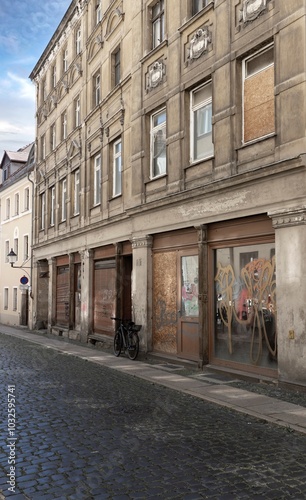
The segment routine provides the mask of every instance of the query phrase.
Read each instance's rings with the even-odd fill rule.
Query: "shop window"
[[[193,162],[212,156],[214,151],[212,137],[212,81],[191,92],[191,160]]]
[[[153,49],[159,45],[164,39],[165,35],[164,24],[164,0],[159,0],[152,8],[152,31]]]
[[[94,206],[95,206],[101,203],[101,156],[99,153],[94,159],[94,183],[93,202]]]
[[[214,355],[217,359],[238,364],[274,369],[276,368],[277,351],[276,346],[276,284],[275,259],[273,255],[274,243],[264,243],[240,246],[215,249],[215,296],[214,319]]]
[[[122,194],[122,145],[121,138],[113,143],[113,198]]]
[[[151,179],[165,174],[167,169],[166,144],[166,110],[164,109],[156,113],[151,116]]]
[[[244,80],[243,91],[243,141],[248,142],[274,133],[275,129],[275,114],[274,91],[274,48],[271,46],[245,59],[243,63],[243,76]]]

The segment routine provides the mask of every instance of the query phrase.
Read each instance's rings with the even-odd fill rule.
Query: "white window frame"
[[[157,112],[151,115],[150,132],[150,163],[151,167],[150,170],[150,174],[151,180],[161,176],[165,175],[167,172],[167,156],[166,133],[167,117],[166,108],[162,108]],[[162,140],[163,150],[165,150],[165,157],[158,155],[158,158],[155,154],[155,144],[158,139],[159,134],[162,136]],[[162,117],[162,115],[165,115],[165,119],[161,123],[154,125],[155,118],[159,116]],[[155,163],[155,158],[161,159],[158,165],[158,159]]]
[[[45,213],[46,197],[45,192],[40,195],[40,229],[43,230],[45,229]]]
[[[99,71],[94,77],[94,82],[95,100],[95,106],[99,105],[99,104],[101,100],[101,76]]]
[[[66,178],[61,181],[61,222],[65,222],[67,219],[67,180]]]
[[[164,5],[164,0],[158,0],[152,8],[152,49],[156,48],[157,46],[161,44],[165,37],[165,28]]]
[[[52,70],[52,85],[54,89],[56,86],[57,81],[56,72],[56,64],[54,64]]]
[[[13,287],[12,292],[13,290],[12,303],[12,309],[13,311],[17,311],[18,303],[18,289],[17,287]]]
[[[213,156],[214,154],[214,147],[212,139],[212,91],[210,97],[209,97],[197,104],[194,104],[194,95],[199,92],[205,87],[213,84],[211,80],[191,91],[190,100],[190,109],[191,107],[190,116],[190,147],[191,163],[202,161]],[[195,144],[196,142],[196,138],[202,136],[203,138],[206,134],[207,137],[211,136],[211,150],[208,151],[201,156],[196,157],[196,148]],[[199,127],[195,123],[199,117],[198,115],[199,111],[202,111],[202,128],[201,133],[196,136],[196,132]]]
[[[14,238],[13,243],[13,245],[14,251],[17,257],[16,258],[16,262],[18,261],[19,249],[19,242],[18,238]]]
[[[56,131],[55,124],[51,125],[51,145],[52,151],[55,149],[56,145]]]
[[[50,189],[50,226],[54,226],[55,224],[55,186],[52,186]]]
[[[62,139],[65,140],[67,139],[67,112],[64,112],[62,116]]]
[[[193,15],[197,14],[199,12],[211,2],[213,1],[211,0],[192,0],[192,7]]]
[[[10,219],[10,198],[7,198],[6,201],[6,220]]]
[[[97,0],[96,5],[96,24],[100,24],[99,23],[102,19],[102,4],[101,0]]]
[[[98,155],[94,157],[94,198],[93,200],[94,206],[99,205],[101,202],[101,154]]]
[[[78,97],[75,101],[75,125],[76,127],[80,126],[81,122],[80,113],[80,97]]]
[[[119,139],[113,143],[113,197],[120,196],[122,193],[122,142],[121,138]]]
[[[76,31],[76,55],[80,54],[81,53],[82,39],[82,34],[81,27],[79,26]]]
[[[74,215],[78,215],[80,212],[80,171],[78,168],[74,173]]]
[[[68,69],[68,50],[66,47],[63,52],[63,72],[65,73]]]
[[[247,144],[249,142],[255,141],[264,137],[268,137],[275,134],[273,132],[266,135],[254,138],[255,139],[245,140],[245,81],[250,78],[261,72],[266,70],[270,67],[275,66],[275,62],[273,59],[273,63],[271,63],[261,67],[260,69],[254,72],[250,75],[247,75],[247,64],[252,60],[258,57],[271,49],[275,50],[274,44],[272,43],[257,51],[243,60],[242,69],[243,92],[242,101],[242,140],[243,144]]]

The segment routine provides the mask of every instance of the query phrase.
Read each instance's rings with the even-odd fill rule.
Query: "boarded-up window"
[[[115,260],[103,260],[95,262],[94,279],[94,309],[93,313],[94,321],[94,332],[112,335],[114,330],[113,325],[112,316],[115,316],[116,304],[116,269]]]
[[[67,327],[69,326],[69,266],[59,266],[57,269],[57,275],[56,298],[56,320],[57,324]]]
[[[255,55],[246,59],[244,63],[244,141],[247,142],[271,134],[275,131],[275,115],[274,92],[274,49],[272,45],[267,49],[263,50]]]

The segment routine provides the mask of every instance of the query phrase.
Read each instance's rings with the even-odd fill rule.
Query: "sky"
[[[69,6],[72,0],[0,0],[0,60],[1,64],[0,79],[0,162],[5,151],[15,151],[29,144],[35,140],[35,86],[28,77],[35,66]]]

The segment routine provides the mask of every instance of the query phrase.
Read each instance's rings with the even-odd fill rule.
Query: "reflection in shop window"
[[[187,256],[182,258],[181,263],[181,274],[182,272],[181,281],[182,285],[181,312],[182,316],[199,316],[198,293],[198,256]]]
[[[275,363],[277,355],[276,340],[276,292],[275,269],[274,244],[262,244],[250,247],[243,247],[225,248],[216,250],[215,295],[215,340],[214,345],[216,357],[239,363],[244,363],[275,368]]]

